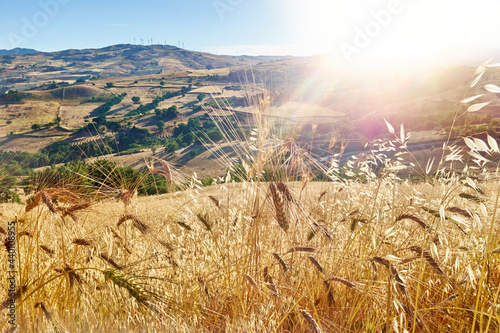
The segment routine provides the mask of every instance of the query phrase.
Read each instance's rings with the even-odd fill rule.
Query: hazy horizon
[[[306,3],[296,0],[255,1],[235,0],[162,1],[156,0],[124,4],[114,0],[103,3],[96,0],[89,0],[84,3],[71,0],[29,0],[10,4],[8,9],[0,13],[0,49],[30,48],[45,52],[73,49],[98,48],[119,44],[167,44],[191,50],[218,54],[237,55],[309,56],[320,54],[330,54],[332,58],[350,63],[365,59],[373,63],[424,62],[444,57],[457,47],[480,48],[500,48],[500,43],[491,32],[499,30],[500,24],[494,15],[500,11],[500,3],[484,0],[475,3],[446,1],[441,2],[401,0],[372,1],[362,4],[338,1],[311,0]]]

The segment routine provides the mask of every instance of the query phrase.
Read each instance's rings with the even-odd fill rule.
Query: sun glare
[[[293,8],[296,26],[291,33],[306,53],[329,53],[333,62],[365,66],[418,66],[447,61],[445,57],[461,55],[453,54],[454,46],[486,46],[492,22],[497,22],[490,11],[484,11],[481,2],[453,2],[449,1],[433,2],[424,0],[420,2],[392,0],[370,2],[370,5],[335,1],[312,0],[305,3],[301,1],[293,1]]]

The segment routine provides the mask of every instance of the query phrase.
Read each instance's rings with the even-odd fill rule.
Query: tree
[[[162,110],[162,115],[168,119],[173,119],[177,117],[179,113],[175,104],[167,109],[163,111]]]
[[[189,119],[187,125],[190,128],[188,129],[194,130],[198,129],[201,125],[199,117],[194,117]]]
[[[224,139],[223,135],[222,134],[218,129],[214,129],[207,131],[207,135],[212,141],[216,142]]]
[[[179,146],[177,142],[175,141],[169,141],[165,143],[165,151],[168,153],[173,152],[178,149]]]
[[[31,128],[31,129],[36,130],[38,130],[42,127],[37,123],[36,123],[32,125]]]
[[[189,132],[190,133],[185,133],[182,138],[182,142],[186,144],[186,145],[190,145],[194,142],[195,136],[193,133]]]
[[[178,126],[173,129],[173,134],[174,136],[178,136],[185,133],[189,133],[190,130],[188,126],[184,123],[180,123]]]
[[[158,131],[161,132],[163,132],[165,126],[165,122],[161,120],[157,122]]]
[[[132,100],[134,104],[138,104],[140,101],[140,97],[136,96],[132,97]]]
[[[165,81],[162,80],[160,83],[161,86],[164,86],[165,85]]]
[[[21,201],[18,194],[15,192],[8,189],[4,189],[0,188],[0,203],[6,203],[10,202],[15,203],[21,203]]]
[[[181,91],[179,92],[182,94],[183,98],[187,92],[188,93],[191,89],[192,91],[192,86],[190,83],[188,87],[184,87],[186,86],[181,87]]]
[[[114,87],[114,83],[110,82],[108,82],[107,84],[106,82],[106,87],[109,88]]]
[[[200,103],[206,96],[207,95],[203,93],[199,93],[201,94],[198,94],[197,99]]]

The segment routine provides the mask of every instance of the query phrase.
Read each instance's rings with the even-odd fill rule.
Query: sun
[[[446,57],[452,55],[457,47],[487,45],[491,38],[491,31],[500,29],[500,25],[491,13],[493,7],[500,9],[500,4],[482,1],[474,2],[455,2],[444,0],[439,2],[424,0],[416,1],[392,0],[364,2],[352,2],[333,0],[311,0],[306,2],[291,0],[290,10],[294,19],[294,27],[290,29],[290,33],[304,52],[312,54],[327,53],[332,55],[332,61],[349,65],[367,65],[383,67],[396,66],[420,66],[445,61]]]

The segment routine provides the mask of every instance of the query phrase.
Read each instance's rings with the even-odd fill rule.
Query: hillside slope
[[[58,81],[74,81],[79,78],[100,77],[104,78],[111,77],[121,77],[140,76],[190,70],[220,68],[245,65],[254,65],[263,61],[270,61],[277,58],[274,57],[225,56],[201,52],[191,51],[168,45],[155,45],[147,46],[139,45],[121,44],[98,49],[85,49],[79,50],[73,49],[47,53],[40,52],[29,54],[0,56],[0,86],[6,86],[17,89],[23,89],[53,80]]]

